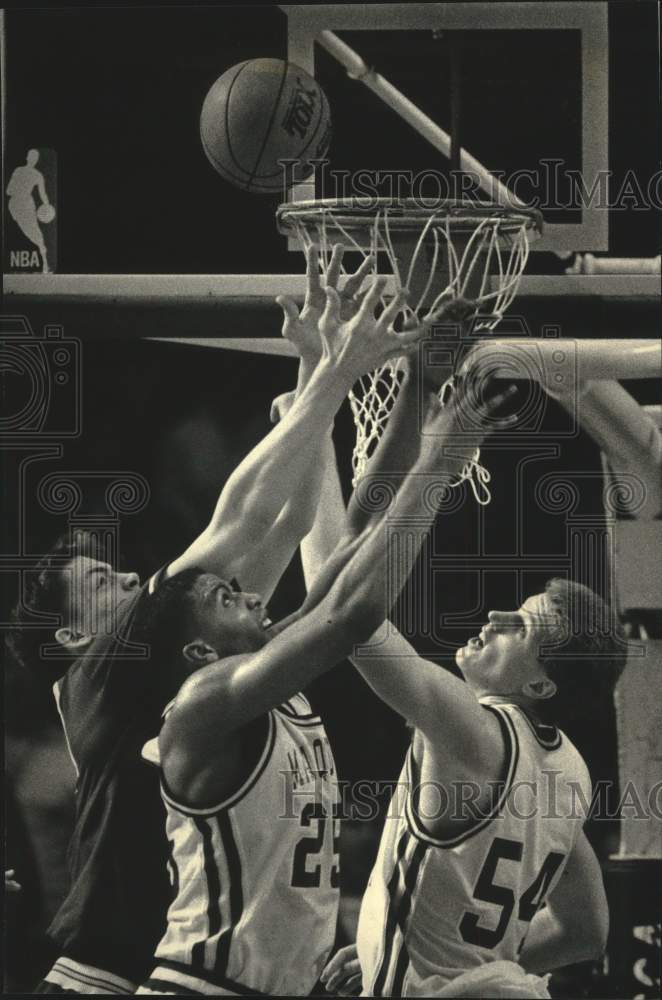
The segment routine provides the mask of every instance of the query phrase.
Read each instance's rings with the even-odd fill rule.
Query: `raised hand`
[[[303,309],[299,310],[294,300],[287,296],[280,296],[275,300],[282,308],[284,315],[282,335],[294,345],[302,358],[316,364],[321,352],[318,330],[318,323],[324,309],[326,300],[321,281],[317,254],[311,242],[305,249],[307,286]],[[342,248],[334,248],[332,258],[336,257],[342,252]]]
[[[344,322],[353,318],[359,310],[368,290],[360,291],[361,287],[366,276],[370,274],[372,269],[373,259],[369,254],[354,273],[348,277],[341,289],[338,288],[337,276],[331,275],[336,280],[330,281],[330,274],[327,274],[326,287],[337,288],[341,303],[341,317]]]
[[[471,460],[475,451],[490,433],[512,427],[517,421],[517,414],[503,415],[504,406],[517,394],[516,386],[510,385],[503,391],[496,392],[488,385],[488,391],[479,396],[474,385],[469,379],[457,378],[452,393],[443,405],[437,394],[431,392],[428,398],[421,432],[427,440],[429,447],[444,447],[445,456],[461,463]]]
[[[317,251],[311,242],[305,247],[307,288],[304,304],[300,312],[293,299],[287,296],[279,296],[276,300],[285,315],[281,334],[294,345],[302,359],[314,365],[322,355],[322,345],[319,334],[319,322],[326,306],[326,287],[337,289],[341,302],[341,317],[346,321],[352,318],[360,307],[363,297],[359,292],[364,279],[371,269],[372,259],[368,256],[354,274],[348,277],[342,289],[338,289],[344,251],[342,244],[334,246],[324,282],[320,273]]]
[[[386,278],[376,278],[363,297],[357,312],[349,321],[343,321],[341,300],[337,290],[328,286],[326,290],[326,307],[320,319],[319,328],[323,346],[323,356],[342,368],[355,379],[383,364],[388,360],[417,350],[418,343],[427,331],[425,324],[398,332],[393,325],[398,313],[402,311],[407,299],[407,290],[400,290],[377,317],[375,313],[386,283]]]

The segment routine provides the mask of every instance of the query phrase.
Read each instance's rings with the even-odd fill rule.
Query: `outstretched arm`
[[[419,458],[411,476],[404,480],[388,512],[369,526],[352,542],[352,553],[335,582],[317,604],[254,654],[233,657],[200,669],[185,682],[166,721],[160,739],[166,779],[171,782],[174,774],[177,787],[187,789],[209,760],[228,753],[242,728],[291,696],[349,654],[356,644],[366,640],[387,614],[386,602],[397,596],[397,582],[392,579],[386,587],[390,557],[388,523],[406,523],[411,538],[397,569],[397,579],[405,582],[435,513],[428,505],[422,503],[418,477],[431,474],[439,462],[438,436],[432,433],[422,441]],[[434,409],[429,429],[434,430]]]
[[[283,335],[293,343],[300,356],[299,377],[295,391],[280,395],[272,404],[271,419],[274,424],[286,415],[294,402],[301,394],[321,357],[322,345],[318,327],[326,302],[325,287],[338,290],[342,320],[350,320],[358,312],[363,296],[359,292],[364,279],[370,270],[371,262],[369,256],[356,271],[345,280],[341,290],[338,285],[342,261],[341,247],[334,248],[322,289],[314,247],[308,247],[306,252],[308,261],[307,271],[308,279],[306,299],[301,314],[292,300],[283,296],[278,299],[285,316]],[[324,463],[317,460],[308,463],[295,494],[290,496],[264,542],[269,563],[278,569],[273,579],[279,578],[299,543],[312,528],[320,494]],[[321,440],[322,450],[331,442],[332,426]]]
[[[268,597],[302,537],[308,532],[319,491],[319,464],[315,459],[330,431],[334,415],[357,377],[370,367],[375,366],[396,349],[400,351],[422,334],[416,332],[400,335],[389,328],[403,301],[398,299],[377,321],[373,315],[383,284],[376,282],[347,322],[337,323],[332,338],[323,339],[315,328],[316,358],[312,356],[310,325],[330,324],[342,306],[333,286],[340,268],[341,248],[336,248],[328,278],[331,284],[321,290],[316,259],[309,253],[309,295],[300,317],[290,299],[280,300],[286,315],[284,333],[297,344],[302,356],[297,398],[283,420],[247,456],[225,485],[209,526],[179,559],[169,565],[169,576],[194,565],[228,578],[236,577],[245,588],[257,590]],[[364,267],[344,286],[343,297],[363,280]],[[321,312],[319,294],[327,304]]]
[[[307,591],[307,596],[302,607],[288,621],[295,620],[312,608],[325,596],[334,580],[355,552],[362,532],[379,520],[383,513],[379,504],[372,503],[364,487],[374,486],[378,495],[394,494],[420,455],[421,436],[419,432],[427,408],[431,407],[430,394],[421,390],[420,370],[417,356],[415,352],[405,359],[402,384],[393,411],[370,464],[370,472],[353,493],[347,511],[341,490],[333,441],[328,436],[317,459],[321,472],[320,497],[310,531],[302,541],[301,552]]]
[[[355,651],[351,660],[367,682],[379,696],[434,743],[442,743],[449,753],[467,746],[467,731],[473,732],[471,744],[478,756],[491,747],[494,739],[500,736],[486,725],[483,711],[464,683],[436,665],[418,656],[414,648],[387,620],[363,649]],[[350,521],[344,516],[335,458],[327,449],[327,463],[316,522],[301,546],[303,566],[310,597],[320,586],[319,570],[335,544],[350,545],[356,526],[368,520],[370,515],[360,499],[364,491],[359,483],[353,501],[355,515]],[[415,454],[420,444],[420,380],[416,365],[412,364],[398,399],[385,436],[374,456],[366,478],[375,483],[387,482],[394,469],[398,469],[400,478],[407,467],[408,454]],[[440,450],[459,433],[453,408],[449,403],[449,409],[441,411],[436,422]],[[462,461],[439,458],[438,470],[450,475],[456,472]],[[482,413],[485,425],[503,397],[498,397]],[[477,443],[473,440],[461,444],[470,451]]]

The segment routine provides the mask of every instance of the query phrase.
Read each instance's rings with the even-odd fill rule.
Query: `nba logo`
[[[5,192],[4,272],[48,273],[57,269],[57,158],[54,149],[33,147],[14,157]]]

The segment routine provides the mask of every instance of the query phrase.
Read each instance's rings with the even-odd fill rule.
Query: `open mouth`
[[[473,637],[469,640],[467,644],[471,649],[475,650],[480,649],[484,647],[484,643],[483,639],[481,635]]]
[[[262,628],[266,630],[266,629],[270,628],[273,623],[271,619],[266,615],[262,619],[260,623]]]

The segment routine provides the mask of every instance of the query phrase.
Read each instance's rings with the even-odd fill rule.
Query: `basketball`
[[[290,63],[268,57],[246,61],[234,66],[217,79],[206,96],[201,113],[200,130],[203,148],[211,164],[222,177],[245,191],[268,194],[281,192],[293,183],[304,180],[312,174],[315,160],[324,158],[330,142],[331,124],[328,100],[318,84],[308,73]],[[297,161],[285,167],[280,161]]]
[[[40,222],[45,224],[53,221],[56,213],[54,207],[50,204],[41,204],[37,209],[37,217]]]

